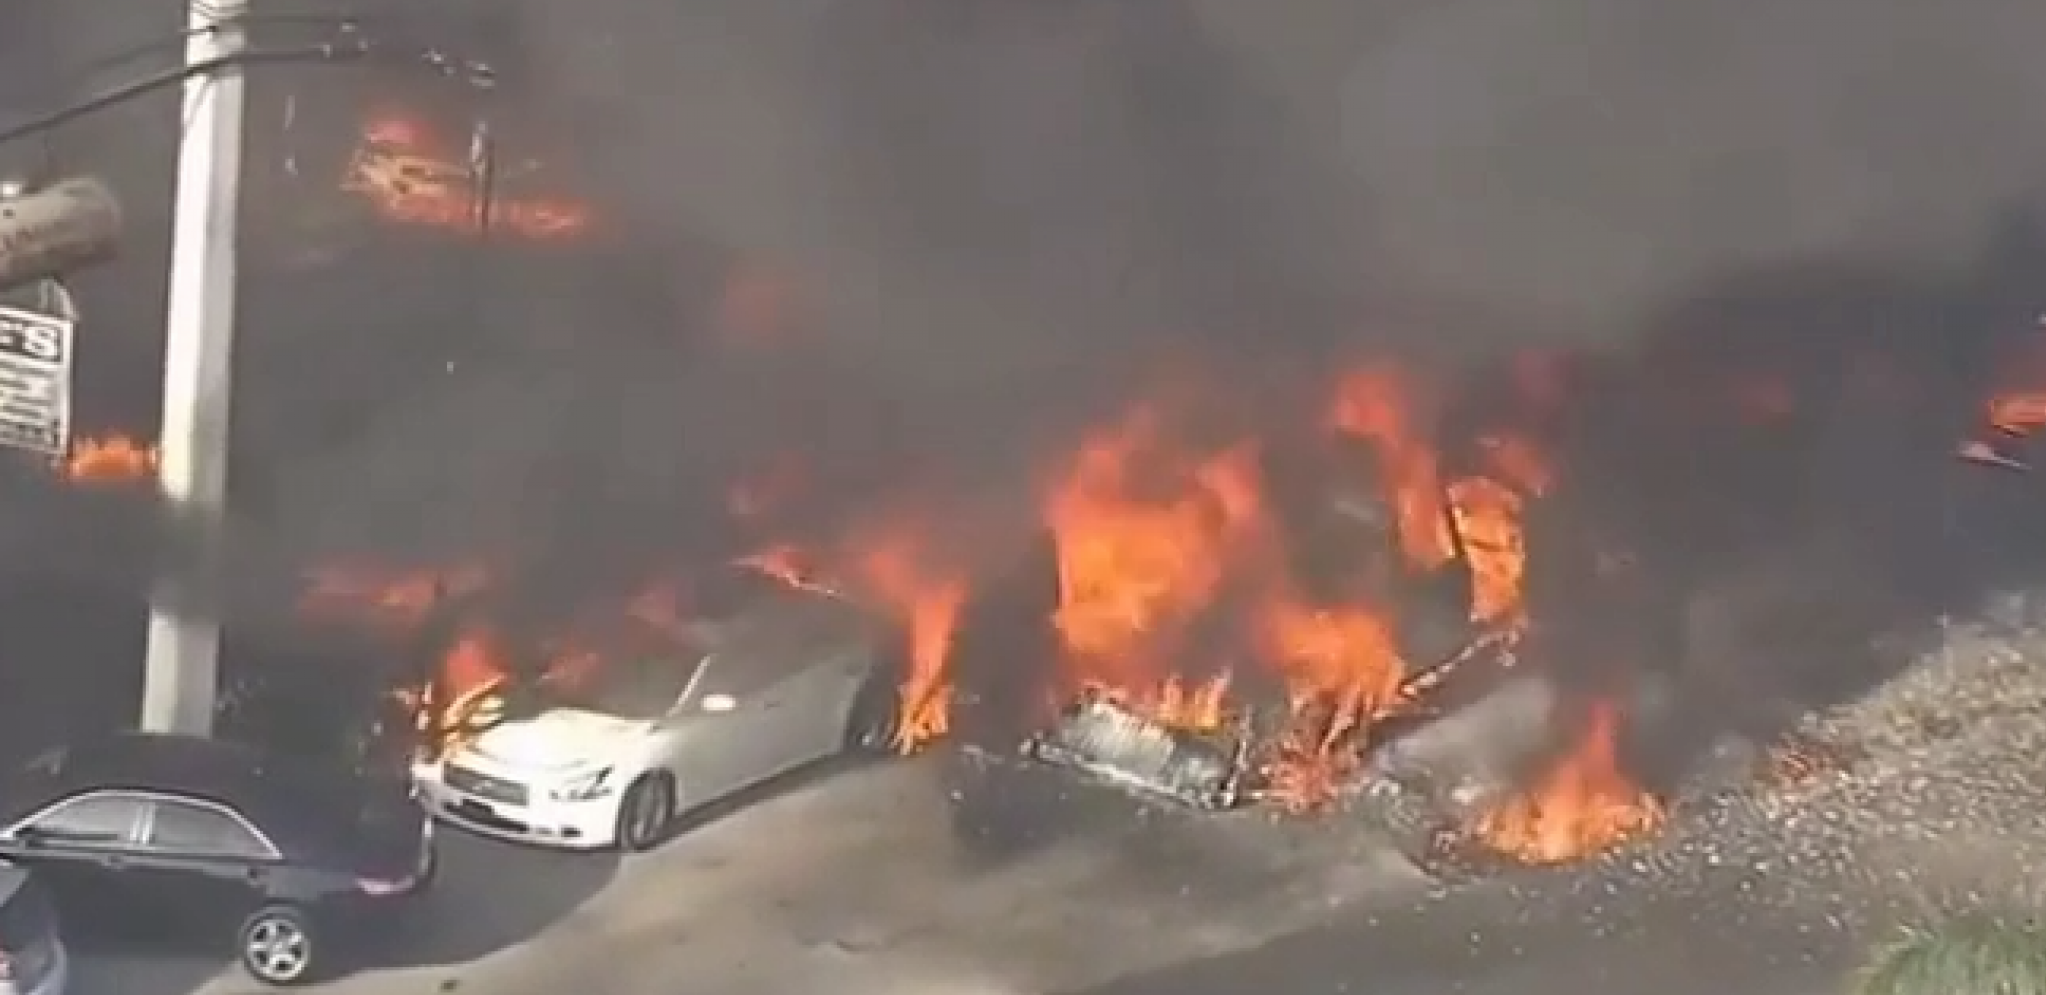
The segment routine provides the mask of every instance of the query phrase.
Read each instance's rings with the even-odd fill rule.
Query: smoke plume
[[[1373,257],[1408,279],[1492,296],[1608,329],[1622,328],[1644,308],[1724,271],[1820,256],[1882,254],[1934,270],[1967,257],[1998,214],[2037,199],[2046,152],[2041,110],[2029,99],[2043,71],[2023,40],[2037,31],[2046,13],[2022,3],[1977,0],[1950,7],[1806,0],[1759,9],[1573,0],[1526,3],[1481,1],[1417,6],[1359,41],[1341,100],[1345,150],[1368,197]]]
[[[749,460],[794,447],[820,464],[814,486],[853,505],[902,474],[942,474],[994,507],[967,517],[1022,530],[1030,480],[1056,442],[1189,357],[1253,383],[1264,367],[1312,364],[1350,339],[1521,344],[1538,334],[1622,336],[1727,277],[1809,257],[1877,256],[1914,301],[1953,293],[1940,270],[1973,268],[1988,223],[2032,193],[2046,143],[2029,104],[2031,7],[1986,0],[1936,12],[1815,0],[1731,13],[1581,0],[1413,5],[1305,0],[1272,10],[1219,1],[885,0],[675,4],[479,3],[506,42],[504,116],[554,134],[581,183],[626,232],[608,256],[537,272],[401,266],[358,252],[350,276],[248,279],[238,412],[241,545],[288,564],[322,553],[383,551],[425,559],[518,546],[557,587],[580,587],[597,566],[630,573],[689,527]],[[761,262],[791,277],[809,321],[799,348],[735,353],[675,346],[703,339],[721,266]],[[282,94],[336,85],[265,70],[252,87],[252,217],[260,222],[306,209],[310,181],[277,182]],[[86,358],[118,408],[149,410],[153,335]],[[162,258],[143,251],[119,274],[147,292],[87,297],[88,320],[154,327]],[[84,151],[151,167],[127,185],[141,217],[163,217],[162,169],[118,149],[111,124]],[[1680,334],[1710,341],[1728,324],[1770,325],[1737,310],[1704,314]],[[104,41],[79,23],[72,47],[89,53]]]

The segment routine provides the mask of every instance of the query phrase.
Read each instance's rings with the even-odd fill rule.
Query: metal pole
[[[212,729],[217,693],[221,623],[189,596],[213,582],[220,560],[228,466],[230,374],[237,288],[235,258],[244,114],[244,73],[236,59],[247,47],[243,19],[250,0],[191,0],[186,20],[191,32],[185,51],[187,66],[217,66],[185,80],[175,198],[161,431],[160,484],[176,520],[193,531],[200,552],[191,572],[159,587],[151,610],[141,724],[146,730],[207,735]]]

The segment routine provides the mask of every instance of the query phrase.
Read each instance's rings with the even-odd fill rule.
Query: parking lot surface
[[[380,965],[317,986],[321,995],[406,995],[468,991],[498,995],[675,995],[688,992],[980,995],[1061,991],[1159,965],[1248,947],[1297,923],[1355,886],[1400,879],[1397,869],[1359,865],[1348,874],[1281,887],[1252,889],[1225,906],[1174,884],[1171,874],[1135,871],[1127,854],[1103,840],[1075,840],[990,869],[957,853],[938,792],[923,764],[911,762],[813,773],[690,829],[653,853],[632,857],[547,852],[482,840],[449,830],[443,837],[442,874],[418,931]],[[221,959],[88,953],[81,954],[75,991],[84,995],[243,995],[260,989]]]

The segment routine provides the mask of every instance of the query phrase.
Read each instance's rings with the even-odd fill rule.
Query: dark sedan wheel
[[[245,921],[239,933],[239,958],[246,972],[256,980],[269,985],[284,986],[305,983],[313,979],[318,947],[310,921],[301,911],[287,906],[272,906],[259,910]]]
[[[619,848],[629,852],[643,852],[656,846],[665,839],[675,816],[675,793],[672,781],[663,776],[653,775],[641,779],[630,788],[622,800],[618,816],[617,837]]]

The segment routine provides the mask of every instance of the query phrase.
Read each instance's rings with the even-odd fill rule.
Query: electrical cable
[[[157,52],[177,52],[192,39],[228,27],[257,27],[269,25],[308,26],[328,27],[343,33],[353,32],[361,27],[360,18],[331,15],[297,14],[244,14],[225,19],[217,19],[218,9],[214,4],[196,2],[200,12],[216,19],[214,23],[201,27],[189,27],[167,37],[160,37],[92,59],[80,72],[84,74],[98,73],[130,63]]]
[[[0,129],[0,144],[36,135],[89,115],[194,77],[231,67],[270,64],[344,64],[383,63],[423,67],[432,73],[485,90],[496,82],[492,69],[480,63],[458,60],[436,49],[388,50],[357,36],[312,46],[278,49],[251,49],[153,74],[115,87],[86,99]]]

